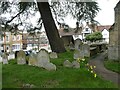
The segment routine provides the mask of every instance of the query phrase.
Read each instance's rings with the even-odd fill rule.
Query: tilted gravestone
[[[26,56],[24,51],[20,50],[17,54],[17,64],[26,64],[26,59],[25,58]]]
[[[50,58],[58,58],[57,53],[55,52],[51,52],[50,54]]]
[[[37,66],[37,55],[35,53],[31,53],[29,57],[28,65]]]
[[[47,63],[44,67],[46,70],[51,71],[55,71],[56,69],[56,65],[55,65],[52,63]]]
[[[83,51],[85,57],[90,57],[90,46],[88,44],[84,44],[80,47],[82,47],[82,51]]]
[[[43,67],[44,68],[47,63],[50,63],[49,53],[44,49],[41,49],[37,56],[37,62],[38,60],[37,66],[39,67]]]
[[[80,68],[80,66],[79,62],[75,61],[72,62],[72,67],[75,68]]]
[[[81,49],[82,41],[80,39],[76,39],[75,42],[75,50],[80,50]]]
[[[4,53],[2,57],[3,64],[8,64],[8,58],[7,53]]]
[[[63,64],[64,67],[72,67],[72,63],[68,60],[65,60]]]

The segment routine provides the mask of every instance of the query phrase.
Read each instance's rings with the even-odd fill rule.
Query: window
[[[12,37],[13,41],[17,40],[16,39],[15,36]]]
[[[19,40],[20,40],[19,34],[16,39]]]
[[[86,28],[86,31],[88,31],[88,28]]]

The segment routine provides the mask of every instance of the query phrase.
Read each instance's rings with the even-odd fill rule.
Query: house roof
[[[75,28],[70,28],[68,32],[65,32],[63,28],[62,28],[58,30],[60,35],[63,36],[76,35],[81,35],[81,33],[82,29],[80,27],[77,33],[75,33],[76,28],[75,30]]]
[[[112,25],[101,25],[103,26],[98,26],[97,28],[99,32],[100,30],[100,32],[105,29],[108,30],[109,30]]]

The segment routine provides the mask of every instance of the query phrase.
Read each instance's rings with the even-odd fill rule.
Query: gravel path
[[[91,65],[95,65],[96,67],[95,72],[101,76],[102,76],[103,79],[111,81],[116,84],[120,87],[120,74],[116,73],[105,68],[103,63],[106,55],[106,52],[104,52],[100,54],[94,58],[90,59],[89,64]]]

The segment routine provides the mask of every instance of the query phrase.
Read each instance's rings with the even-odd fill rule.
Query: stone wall
[[[108,59],[116,60],[120,60],[120,1],[119,1],[114,9],[115,13],[115,24],[113,30],[110,31],[110,41],[108,49]]]

